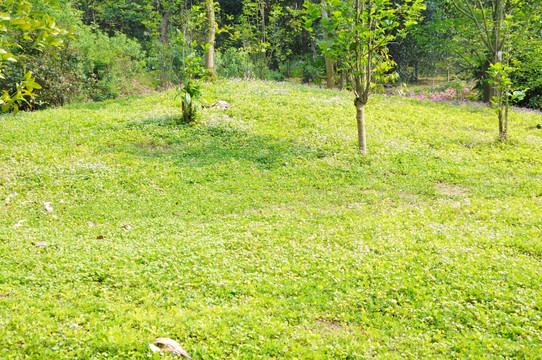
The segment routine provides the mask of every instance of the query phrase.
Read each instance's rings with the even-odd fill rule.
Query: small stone
[[[536,128],[538,129],[542,129],[542,124],[537,124]]]
[[[232,105],[229,103],[223,100],[220,100],[218,101],[212,105],[211,106],[212,109],[226,110],[230,109]]]

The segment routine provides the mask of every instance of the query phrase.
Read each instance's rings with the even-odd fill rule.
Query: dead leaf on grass
[[[103,235],[99,235],[95,238],[99,240],[105,239],[105,236]]]
[[[133,227],[129,224],[126,224],[122,226],[124,229],[129,230]]]
[[[14,226],[14,228],[17,228],[23,226],[23,223],[27,221],[28,220],[22,219],[24,220],[19,220]]]
[[[32,245],[34,245],[34,246],[42,248],[47,246],[48,245],[47,241],[39,241],[37,242],[33,242]]]
[[[184,350],[178,342],[172,339],[168,338],[157,338],[152,342],[155,344],[149,344],[151,351],[155,352],[159,352],[163,353],[163,352],[167,351],[174,355],[188,359],[192,359],[185,349]]]
[[[212,109],[227,110],[231,108],[232,106],[231,104],[223,100],[219,100],[212,105],[209,107]]]
[[[9,204],[12,198],[14,198],[19,194],[15,192],[11,194],[6,197],[5,202],[7,204]]]
[[[53,212],[52,202],[44,202],[44,207],[47,212]]]

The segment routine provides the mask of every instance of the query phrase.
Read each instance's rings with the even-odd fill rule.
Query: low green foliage
[[[182,114],[181,118],[183,123],[187,124],[192,123],[196,120],[197,113],[202,107],[201,101],[202,95],[201,86],[197,83],[193,81],[188,81],[179,91],[178,96],[181,98],[182,104],[181,103]]]
[[[178,340],[194,359],[305,359],[538,358],[542,344],[542,186],[542,132],[532,126],[542,122],[541,114],[510,112],[510,142],[497,142],[492,109],[377,95],[368,103],[368,128],[373,151],[362,157],[356,154],[351,94],[299,85],[235,81],[202,84],[208,100],[222,99],[232,104],[230,110],[204,109],[198,122],[187,127],[174,124],[182,109],[172,92],[1,117],[0,121],[0,359],[152,359],[148,345],[155,336],[167,336]],[[45,248],[31,245],[46,240]]]

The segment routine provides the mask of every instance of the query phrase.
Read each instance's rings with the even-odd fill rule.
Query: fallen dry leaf
[[[28,220],[22,219],[24,220],[20,220],[13,226],[16,228],[23,226],[23,223],[27,221]]]
[[[130,230],[132,227],[131,225],[127,224],[126,224],[122,226],[124,229]]]
[[[103,235],[98,235],[96,238],[96,239],[101,240],[101,239],[105,239],[105,236]]]
[[[173,215],[181,217],[182,215],[183,214],[173,212]]]
[[[48,212],[53,212],[52,202],[45,202],[44,205],[45,210]]]
[[[212,105],[211,106],[212,109],[226,110],[230,109],[232,105],[229,103],[223,100],[218,100],[217,102]]]
[[[156,338],[153,342],[155,346],[150,346],[151,350],[156,351],[157,347],[161,353],[167,351],[174,355],[186,358],[191,360],[192,359],[189,355],[186,350],[184,350],[178,342],[172,339],[168,338]]]
[[[19,194],[15,192],[11,194],[6,197],[5,202],[7,204],[9,204],[12,198],[14,198]]]
[[[155,190],[159,191],[163,191],[163,188],[155,188]]]
[[[41,247],[42,248],[47,246],[48,245],[47,241],[41,241],[37,242],[34,242],[31,244],[37,247]]]

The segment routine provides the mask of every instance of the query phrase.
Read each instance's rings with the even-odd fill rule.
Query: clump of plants
[[[203,63],[202,58],[195,50],[195,42],[190,44],[182,39],[177,40],[189,51],[187,55],[183,57],[183,67],[182,72],[185,78],[182,87],[178,90],[177,97],[180,97],[182,101],[182,117],[176,122],[186,124],[193,123],[196,119],[198,110],[202,108],[204,101],[199,80],[206,75],[206,71],[202,64]]]
[[[186,124],[194,122],[196,119],[197,111],[201,109],[202,105],[201,98],[202,100],[202,93],[201,88],[199,84],[193,81],[189,81],[181,88],[178,96],[180,96],[182,101],[182,122]]]

